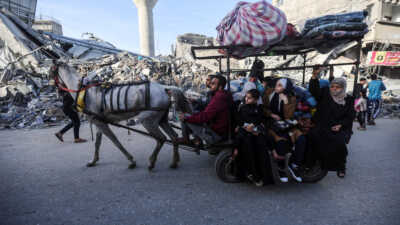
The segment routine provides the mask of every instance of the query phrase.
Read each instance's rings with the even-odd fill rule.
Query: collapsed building
[[[205,89],[204,85],[207,74],[213,71],[197,63],[171,57],[154,58],[119,49],[112,44],[101,39],[90,33],[86,33],[86,39],[76,39],[45,31],[37,31],[25,23],[18,17],[3,7],[0,12],[0,127],[21,128],[30,128],[51,126],[63,122],[64,116],[60,109],[61,103],[58,99],[54,88],[48,78],[48,71],[53,59],[61,58],[69,62],[83,76],[90,76],[101,81],[115,83],[146,79],[156,81],[166,85],[172,85],[196,92],[200,92]]]

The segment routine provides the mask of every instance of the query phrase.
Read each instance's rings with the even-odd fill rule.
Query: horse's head
[[[49,72],[50,78],[51,78],[55,80],[56,84],[59,88],[61,87],[71,89],[78,89],[79,83],[79,77],[80,77],[75,69],[69,65],[68,64],[67,62],[59,60],[53,60],[53,63],[51,67]]]
[[[171,100],[175,107],[176,111],[182,112],[185,113],[192,113],[193,110],[191,104],[180,89],[176,88],[172,88],[166,90],[171,99]]]

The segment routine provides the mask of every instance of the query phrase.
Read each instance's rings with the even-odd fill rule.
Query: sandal
[[[346,173],[345,170],[338,170],[337,172],[337,176],[340,178],[344,178]]]
[[[79,138],[77,139],[75,139],[74,143],[82,143],[87,142],[87,140]]]
[[[59,141],[64,142],[62,136],[62,134],[60,133],[55,133],[55,135],[58,139]]]

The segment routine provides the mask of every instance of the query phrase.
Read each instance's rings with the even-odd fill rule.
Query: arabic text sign
[[[368,53],[368,64],[371,65],[391,66],[400,66],[400,52],[390,51],[372,51]]]

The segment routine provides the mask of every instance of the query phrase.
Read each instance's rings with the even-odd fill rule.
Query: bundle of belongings
[[[360,11],[358,12],[354,12],[342,14],[334,15],[328,15],[312,19],[306,21],[302,34],[303,38],[316,39],[351,39],[363,37],[368,31],[368,25],[364,21],[368,14],[367,11]]]
[[[297,106],[296,104],[295,118],[311,118],[312,114],[315,112],[317,103],[315,99],[311,94],[306,88],[300,86],[294,85],[293,88],[294,95],[296,96]]]
[[[234,58],[241,58],[263,52],[271,46],[283,40],[287,30],[287,20],[285,14],[279,9],[273,6],[269,3],[265,1],[261,1],[256,3],[240,2],[237,4],[235,9],[226,16],[217,27],[217,40],[220,45],[232,45],[236,46],[233,52],[231,53]],[[242,44],[242,47],[237,46]],[[222,54],[227,53],[222,51]]]

